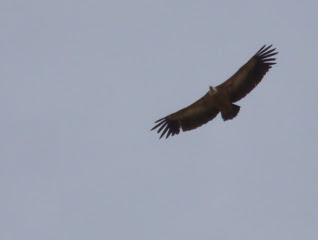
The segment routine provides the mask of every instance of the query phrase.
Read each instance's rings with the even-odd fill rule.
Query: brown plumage
[[[155,123],[157,123],[151,130],[158,128],[157,133],[161,132],[160,139],[166,134],[166,138],[180,133],[180,126],[183,131],[192,130],[205,124],[215,118],[220,111],[224,121],[232,119],[236,117],[240,109],[240,106],[233,104],[243,98],[255,88],[262,79],[266,73],[275,63],[276,58],[270,58],[277,54],[270,44],[270,46],[264,45],[259,51],[230,78],[215,88],[210,86],[209,91],[201,98],[189,106],[167,116],[156,121]]]

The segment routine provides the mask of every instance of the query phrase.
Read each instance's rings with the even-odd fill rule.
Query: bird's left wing
[[[275,52],[276,48],[272,48],[271,49],[272,45],[268,46],[264,45],[249,61],[245,64],[231,77],[228,80],[216,87],[218,89],[225,89],[229,93],[230,99],[233,103],[234,102],[238,101],[243,98],[255,88],[260,82],[263,78],[267,71],[276,63],[274,62],[276,59],[271,57],[279,53]]]

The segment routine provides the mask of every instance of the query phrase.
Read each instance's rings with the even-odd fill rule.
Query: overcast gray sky
[[[318,136],[317,79],[318,59],[318,1],[189,1],[185,0],[137,1],[94,1],[27,1],[3,0],[0,9],[1,48],[0,109],[0,192],[0,239],[66,239],[153,240],[200,239],[243,240],[296,239],[316,240],[318,235]],[[264,44],[274,44],[278,51],[277,63],[253,92],[239,102],[241,110],[235,120],[224,122],[219,116],[211,122],[194,131],[183,133],[165,140],[158,140],[158,134],[149,131],[155,120],[190,104],[207,92],[209,84],[215,86],[228,78]]]

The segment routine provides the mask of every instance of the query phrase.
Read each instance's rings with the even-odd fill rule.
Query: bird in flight
[[[275,64],[276,59],[272,57],[278,53],[275,48],[272,48],[272,45],[268,46],[264,45],[260,50],[231,77],[221,84],[215,87],[210,86],[208,92],[202,97],[191,105],[156,121],[156,125],[150,130],[154,130],[158,128],[157,132],[159,133],[161,139],[166,133],[166,138],[176,135],[180,133],[180,128],[184,131],[190,131],[205,124],[213,119],[221,112],[221,115],[224,121],[230,120],[236,117],[241,107],[233,103],[242,99],[258,85],[268,70]]]

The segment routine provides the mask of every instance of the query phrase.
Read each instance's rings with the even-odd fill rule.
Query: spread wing
[[[230,96],[230,101],[234,102],[238,101],[243,98],[255,88],[260,82],[268,70],[276,63],[274,62],[276,59],[271,57],[279,53],[274,51],[277,50],[272,48],[271,49],[272,45],[268,46],[264,45],[249,61],[245,64],[231,77],[226,81],[218,86],[217,85],[217,89],[222,89],[222,88],[228,92]]]
[[[153,130],[159,128],[157,131],[158,133],[162,132],[159,138],[162,138],[166,133],[166,139],[171,135],[179,134],[181,126],[183,131],[188,131],[194,129],[203,125],[215,118],[220,111],[214,106],[213,101],[211,101],[211,97],[208,93],[189,106],[156,121],[157,124],[150,130]]]

